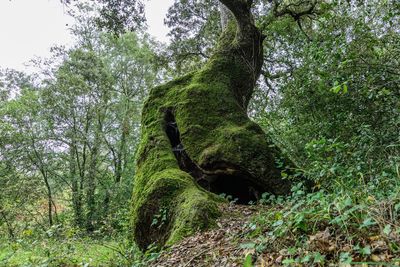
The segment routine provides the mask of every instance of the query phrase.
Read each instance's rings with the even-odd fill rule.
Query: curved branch
[[[301,1],[297,3],[292,3],[285,6],[280,10],[279,9],[280,3],[276,0],[274,1],[273,12],[275,17],[279,17],[287,15],[291,16],[295,21],[297,21],[302,17],[306,15],[314,14],[316,13],[315,9],[317,4],[317,1],[313,0],[312,1],[308,0],[304,1]],[[299,8],[303,5],[307,5],[307,8],[301,11],[293,10],[292,7],[297,8]]]
[[[246,0],[219,0],[232,14],[234,19],[230,20],[222,35],[218,45],[218,49],[213,54],[212,59],[220,58],[217,61],[211,62],[216,68],[220,68],[219,64],[240,66],[242,75],[237,77],[234,77],[228,73],[226,75],[231,77],[231,85],[236,84],[232,88],[234,89],[234,93],[240,106],[246,109],[253,92],[254,86],[259,77],[263,61],[263,48],[262,44],[264,37],[259,29],[255,26],[253,16],[251,11],[252,1]],[[226,63],[229,57],[231,63]]]
[[[305,31],[302,26],[300,19],[296,21],[298,22],[297,23],[301,32],[305,35],[308,41],[311,42],[312,40],[312,39]]]
[[[232,13],[236,20],[238,27],[238,36],[240,40],[245,40],[252,37],[256,28],[254,25],[254,19],[251,12],[251,6],[253,2],[252,0],[220,0],[220,2],[226,6]]]

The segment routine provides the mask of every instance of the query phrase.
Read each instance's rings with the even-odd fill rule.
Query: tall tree
[[[247,109],[263,63],[263,35],[255,25],[251,9],[253,1],[237,0],[221,0],[228,10],[232,13],[212,55],[202,68],[170,82],[152,89],[143,109],[141,141],[137,158],[137,171],[132,202],[133,207],[132,222],[134,238],[142,249],[155,242],[160,245],[172,243],[198,230],[209,226],[219,214],[217,194],[224,193],[231,195],[242,203],[257,199],[258,192],[287,193],[291,183],[281,178],[282,164],[277,164],[282,158],[281,153],[268,139],[259,126],[248,118]]]
[[[54,224],[56,214],[54,196],[55,187],[54,180],[58,167],[54,159],[58,153],[49,141],[47,133],[47,124],[41,108],[39,93],[30,77],[26,76],[21,73],[13,71],[8,71],[5,77],[6,84],[5,88],[10,92],[8,99],[2,105],[0,111],[0,128],[2,135],[2,139],[0,146],[0,157],[4,165],[4,170],[2,173],[2,179],[4,183],[4,189],[7,190],[9,178],[15,177],[14,188],[18,188],[17,192],[24,192],[29,184],[32,188],[30,193],[26,194],[26,200],[31,201],[30,206],[34,202],[38,203],[41,200],[46,202],[43,209],[35,211],[35,216],[39,216],[43,210],[46,214],[48,225]],[[16,201],[26,202],[25,200],[16,198]]]
[[[133,167],[132,161],[137,146],[141,105],[148,90],[158,78],[156,70],[151,62],[153,58],[152,45],[146,37],[140,38],[134,33],[125,33],[118,38],[110,34],[90,33],[91,29],[85,28],[78,47],[62,55],[65,59],[48,81],[46,86],[42,90],[43,107],[50,125],[52,138],[61,142],[64,157],[68,162],[68,185],[71,190],[72,205],[76,226],[84,227],[90,232],[104,223],[108,216],[116,217],[110,212],[110,207],[119,206],[130,198],[132,179]],[[96,37],[85,41],[86,36]]]

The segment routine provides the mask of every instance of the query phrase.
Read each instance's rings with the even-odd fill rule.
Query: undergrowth
[[[25,236],[25,238],[12,241],[1,240],[0,249],[0,266],[55,266],[85,266],[131,266],[136,267],[147,266],[149,261],[155,258],[159,254],[150,250],[143,254],[136,246],[127,241],[125,237],[120,237],[97,239],[88,237],[63,239],[54,238],[42,239],[31,239]]]
[[[362,188],[358,187],[340,191],[330,192],[323,190],[311,193],[306,193],[301,183],[292,188],[292,194],[286,197],[263,194],[260,203],[269,207],[266,211],[255,217],[247,227],[249,228],[248,237],[253,241],[240,246],[250,249],[250,252],[261,257],[261,261],[278,263],[287,266],[336,266],[340,265],[345,266],[361,264],[368,265],[391,266],[400,264],[400,187],[388,188],[384,194],[373,190],[373,185]]]

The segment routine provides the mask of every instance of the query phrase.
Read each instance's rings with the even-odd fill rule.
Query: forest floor
[[[224,215],[217,221],[217,228],[191,236],[162,252],[158,259],[150,264],[153,266],[162,267],[177,266],[181,267],[196,266],[243,266],[246,255],[255,256],[255,250],[242,245],[251,240],[244,238],[251,228],[251,218],[261,211],[260,206],[251,206],[227,204],[220,207]]]
[[[384,236],[379,234],[379,228],[368,232],[354,232],[348,231],[346,235],[326,224],[316,225],[312,234],[297,233],[293,234],[286,233],[278,239],[270,231],[270,227],[260,226],[260,219],[267,213],[273,213],[282,207],[275,207],[260,205],[245,205],[225,204],[220,207],[224,215],[218,220],[215,228],[187,238],[163,251],[155,261],[148,262],[149,266],[164,267],[174,266],[179,267],[187,267],[192,266],[203,267],[229,267],[240,266],[244,267],[267,266],[339,266],[343,267],[356,266],[400,266],[399,249],[392,247],[399,245],[398,236],[390,235],[397,240],[393,243],[389,242]]]

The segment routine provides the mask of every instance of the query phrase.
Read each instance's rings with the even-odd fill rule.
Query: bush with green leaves
[[[269,206],[269,208],[255,217],[248,227],[248,236],[253,242],[242,245],[253,248],[259,254],[264,253],[282,255],[282,263],[289,266],[296,263],[305,264],[318,264],[323,265],[328,262],[336,264],[343,263],[357,263],[380,259],[381,263],[398,261],[400,253],[400,191],[399,187],[391,189],[383,195],[377,194],[371,194],[368,190],[356,192],[347,190],[340,192],[332,193],[322,190],[312,193],[307,193],[301,183],[292,188],[292,193],[289,197],[276,196],[266,193],[262,195],[261,204]]]
[[[255,98],[255,116],[265,127],[279,146],[283,148],[304,172],[306,176],[327,188],[340,189],[370,182],[383,190],[388,186],[398,184],[398,177],[400,157],[400,60],[400,20],[399,3],[395,1],[369,0],[371,1],[339,1],[323,2],[315,15],[302,17],[297,21],[288,16],[275,20],[269,25],[266,43],[267,62],[265,70],[264,98],[259,95]]]

